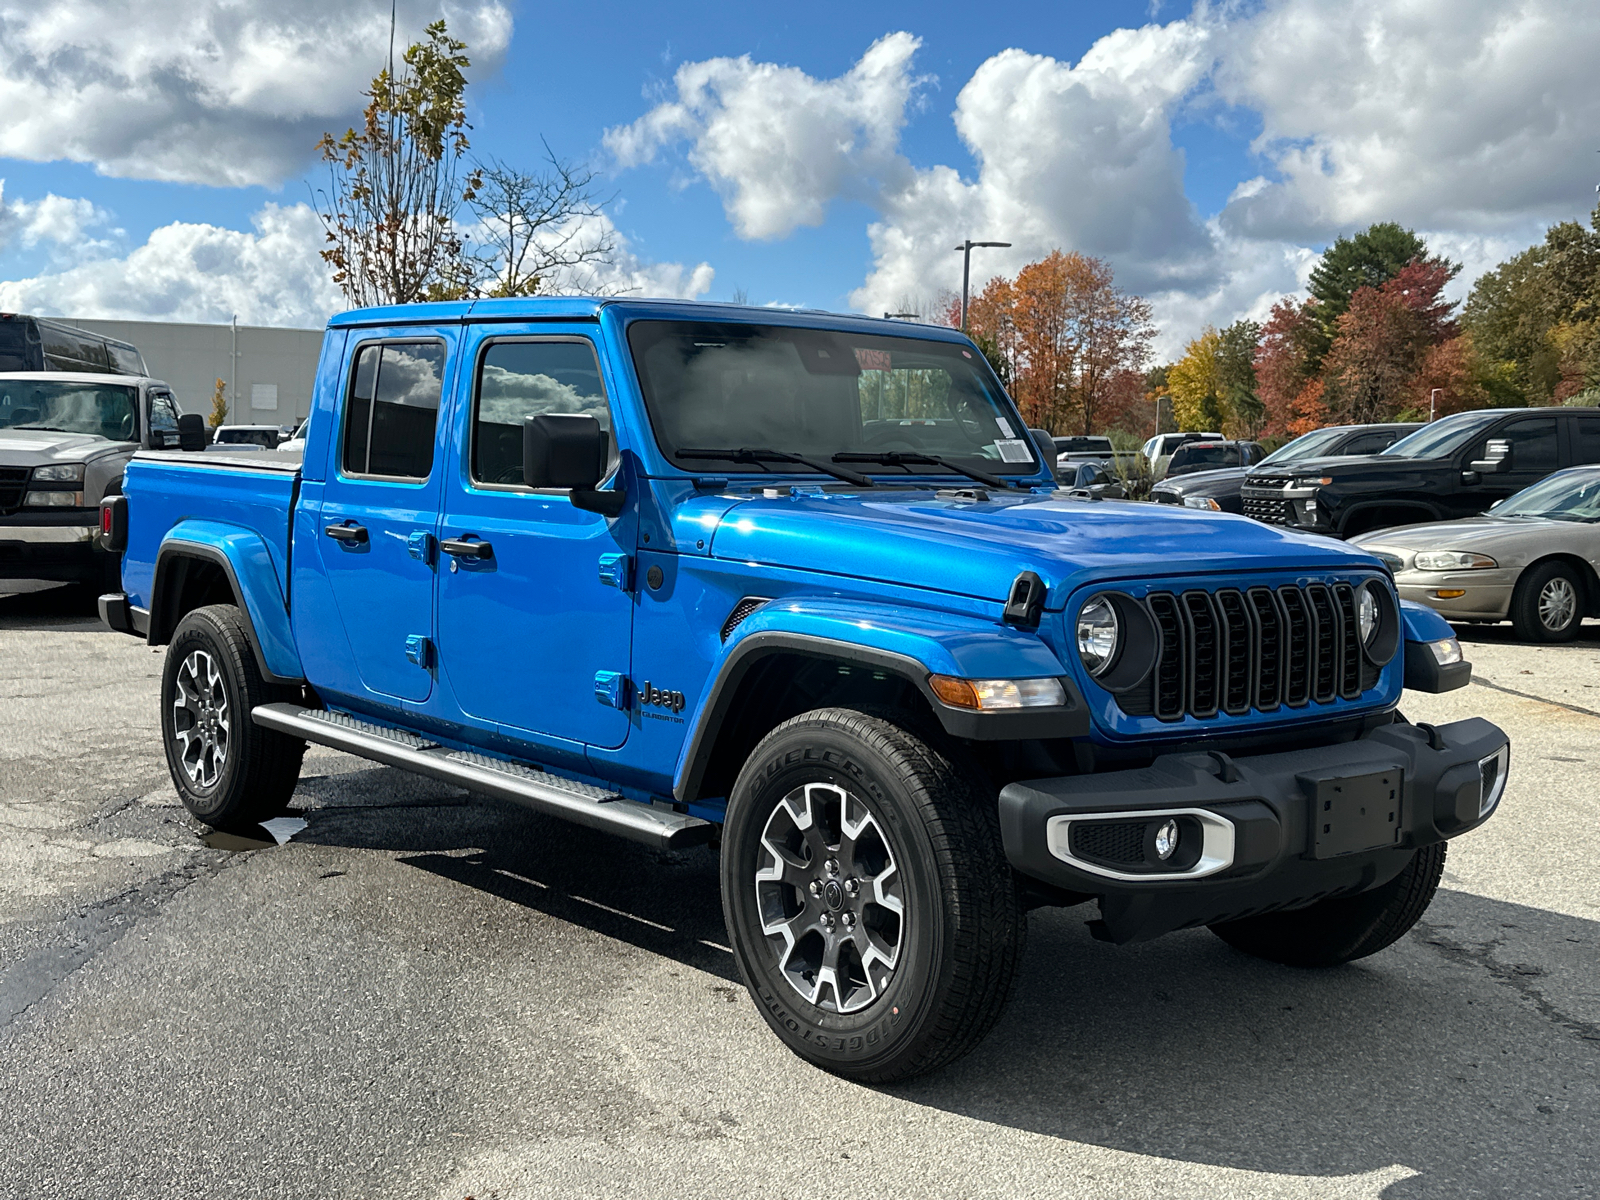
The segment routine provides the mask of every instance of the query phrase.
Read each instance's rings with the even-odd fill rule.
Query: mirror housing
[[[205,450],[209,442],[209,436],[203,418],[198,414],[185,414],[178,417],[178,442],[180,450],[191,452]]]
[[[1052,479],[1058,483],[1063,480],[1057,464],[1057,454],[1053,438],[1047,430],[1036,428],[1028,428],[1029,435],[1041,460]]]
[[[1509,439],[1496,438],[1487,440],[1485,450],[1485,459],[1474,461],[1470,464],[1470,470],[1483,474],[1490,474],[1508,471],[1512,468],[1512,444]]]
[[[569,490],[574,507],[612,517],[620,513],[625,497],[621,490],[597,491],[596,486],[605,476],[610,444],[608,435],[594,416],[575,413],[544,413],[525,418],[523,426],[523,482],[531,488]]]

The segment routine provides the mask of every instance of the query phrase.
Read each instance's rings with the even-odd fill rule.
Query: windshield
[[[1181,448],[1174,454],[1168,474],[1200,470],[1210,467],[1238,466],[1240,461],[1239,447],[1232,445],[1189,444]]]
[[[977,470],[984,477],[1034,475],[1039,469],[1030,437],[982,358],[963,346],[941,341],[772,326],[644,321],[629,326],[629,341],[658,444],[675,463],[691,471],[723,474],[733,471],[808,472],[842,462],[872,474],[966,474]],[[726,459],[707,450],[772,450],[786,457],[782,461]]]
[[[1504,415],[1500,412],[1472,412],[1459,414],[1436,421],[1397,441],[1379,453],[1388,456],[1415,458],[1443,458],[1461,449],[1477,435]]]
[[[132,441],[137,435],[137,387],[37,380],[0,380],[0,428],[29,428],[101,436],[114,441]]]
[[[1493,516],[1500,517],[1541,518],[1579,522],[1600,521],[1600,473],[1587,471],[1580,473],[1562,473],[1554,475],[1518,493],[1493,510]]]
[[[1260,461],[1262,466],[1296,461],[1322,456],[1336,444],[1345,432],[1343,428],[1328,428],[1307,433],[1289,442]]]

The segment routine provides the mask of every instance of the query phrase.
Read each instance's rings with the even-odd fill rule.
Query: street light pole
[[[962,332],[966,332],[968,323],[970,268],[970,253],[973,248],[982,247],[994,247],[1003,248],[1010,247],[1010,243],[995,241],[975,241],[968,239],[954,249],[963,254],[963,275],[961,299],[961,314],[960,327]]]

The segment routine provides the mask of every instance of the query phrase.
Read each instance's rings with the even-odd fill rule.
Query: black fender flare
[[[785,653],[838,661],[883,671],[913,684],[949,736],[969,740],[1025,740],[1078,737],[1088,733],[1092,723],[1087,705],[1070,677],[1061,676],[1068,703],[1060,708],[980,712],[952,707],[936,697],[929,683],[930,671],[918,658],[814,635],[768,630],[750,634],[731,650],[708,689],[678,764],[674,794],[680,802],[697,797],[721,727],[749,670],[765,658]]]

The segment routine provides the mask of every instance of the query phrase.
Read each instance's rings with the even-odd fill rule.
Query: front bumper
[[[1507,616],[1519,569],[1491,568],[1467,571],[1425,572],[1410,570],[1396,573],[1395,582],[1402,599],[1416,601],[1450,619],[1469,620],[1503,620]]]
[[[1236,758],[1217,752],[1163,755],[1146,768],[1011,783],[1000,792],[999,811],[1007,856],[1018,872],[1063,891],[1100,897],[1102,916],[1095,933],[1118,943],[1368,890],[1398,875],[1417,848],[1465,833],[1486,821],[1499,804],[1509,763],[1509,738],[1492,722],[1474,718],[1438,727],[1391,724],[1350,742],[1307,750]],[[1154,835],[1169,819],[1178,826],[1181,851],[1158,863],[1149,851]]]
[[[53,513],[43,509],[0,517],[0,579],[37,579],[70,582],[82,580],[99,580],[104,570],[105,553],[96,542],[99,526],[98,510],[75,510]]]

